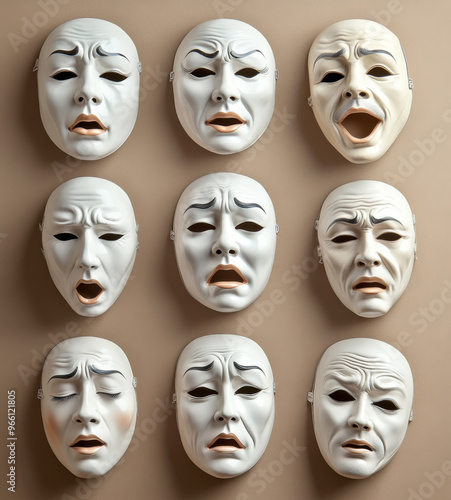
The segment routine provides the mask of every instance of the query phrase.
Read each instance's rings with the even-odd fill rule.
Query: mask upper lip
[[[78,298],[83,304],[93,304],[97,303],[105,289],[102,286],[98,281],[94,279],[88,280],[80,279],[77,283],[75,287],[75,291]]]
[[[363,293],[370,294],[375,294],[380,293],[388,289],[388,285],[383,279],[376,276],[364,276],[359,278],[353,283],[352,288],[355,291],[359,291]]]
[[[99,135],[107,131],[107,129],[105,126],[97,116],[93,114],[88,115],[84,114],[79,114],[75,120],[68,128],[69,131],[76,133],[80,135]]]
[[[239,449],[245,449],[245,447],[236,435],[232,433],[221,433],[214,438],[207,446],[207,448],[215,451],[222,452],[233,452]]]
[[[231,133],[235,131],[247,122],[242,118],[235,112],[217,112],[205,121],[205,124],[214,128],[219,132],[226,133]]]
[[[70,445],[70,447],[79,453],[87,455],[91,455],[95,453],[104,446],[107,444],[97,436],[92,434],[86,435],[80,434]]]
[[[374,447],[372,446],[367,442],[363,440],[351,439],[342,444],[342,448],[346,448],[348,452],[357,454],[361,454],[374,451]]]
[[[216,286],[220,288],[229,289],[235,288],[241,285],[249,283],[242,273],[236,266],[232,265],[217,265],[207,280],[207,286]]]

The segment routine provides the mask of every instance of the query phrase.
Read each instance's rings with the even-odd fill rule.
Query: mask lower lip
[[[75,288],[76,293],[78,298],[82,303],[87,304],[93,304],[97,303],[100,297],[104,291],[104,289],[97,280],[79,280]]]
[[[373,137],[381,124],[382,120],[365,108],[350,108],[339,121],[338,124],[350,141],[357,144],[369,142]]]
[[[107,129],[98,117],[92,114],[90,115],[80,114],[75,120],[68,128],[69,131],[76,133],[80,135],[98,135],[103,133],[107,131]]]
[[[376,294],[381,293],[387,290],[388,286],[385,281],[380,278],[376,277],[364,277],[357,280],[353,283],[352,290],[367,294]]]
[[[69,446],[80,454],[89,455],[94,454],[102,448],[106,444],[96,436],[80,436]]]
[[[213,115],[208,119],[206,120],[205,124],[212,127],[218,131],[222,133],[231,133],[235,131],[240,127],[246,123],[239,115],[233,112],[223,113],[225,112],[218,112]]]
[[[364,441],[355,440],[351,440],[346,442],[341,446],[349,452],[355,454],[363,454],[365,453],[374,451],[374,448],[368,443]]]
[[[236,266],[232,265],[218,265],[213,271],[207,281],[207,286],[216,286],[220,288],[229,289],[235,288],[241,285],[247,284],[247,280]]]
[[[214,451],[226,453],[231,452],[235,452],[241,449],[245,449],[245,447],[234,433],[229,434],[221,433],[212,440],[207,446],[207,448]]]

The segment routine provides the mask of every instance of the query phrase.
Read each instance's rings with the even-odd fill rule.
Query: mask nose
[[[100,260],[98,256],[97,247],[97,239],[96,235],[86,231],[84,235],[80,240],[81,246],[82,244],[81,253],[77,261],[77,266],[78,268],[87,270],[92,269],[97,269],[100,265]]]
[[[94,394],[91,393],[91,391],[83,389],[79,395],[74,397],[77,398],[77,407],[73,413],[72,420],[74,423],[83,424],[89,423],[94,424],[100,422],[100,416],[98,412]]]
[[[98,80],[100,78],[87,68],[80,79],[80,84],[76,91],[74,95],[74,99],[76,103],[83,104],[95,104],[97,105],[103,102],[103,96],[101,92]]]
[[[240,418],[235,405],[233,391],[225,389],[222,394],[222,397],[218,397],[218,408],[214,415],[214,419],[219,422],[239,422]]]
[[[356,68],[351,68],[348,77],[347,84],[344,89],[342,94],[345,99],[367,99],[371,97],[370,92],[364,82],[362,77],[361,70],[357,70]]]
[[[379,267],[381,264],[381,260],[379,255],[377,251],[376,244],[372,235],[370,234],[365,234],[362,239],[359,250],[356,256],[355,262],[356,266],[361,268],[368,267]]]
[[[236,78],[231,68],[228,68],[226,65],[219,74],[216,75],[215,80],[216,86],[212,93],[212,100],[216,103],[224,103],[235,102],[240,99],[240,94],[236,84]]]
[[[369,431],[373,429],[373,423],[369,415],[368,402],[364,399],[366,398],[362,398],[355,402],[353,409],[352,414],[348,420],[348,426],[361,431]]]
[[[233,224],[227,222],[223,222],[219,228],[219,234],[216,240],[213,244],[212,249],[212,253],[216,255],[238,255],[239,251],[239,247],[236,238],[235,229]]]

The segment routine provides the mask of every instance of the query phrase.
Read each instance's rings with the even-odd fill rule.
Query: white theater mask
[[[412,409],[414,386],[411,370],[405,357],[394,347],[378,340],[363,338],[354,338],[338,342],[327,349],[317,366],[313,389],[308,398],[312,405],[313,425],[316,438],[321,454],[330,467],[339,474],[345,477],[356,479],[366,478],[381,469],[391,460],[402,444],[413,414]]]
[[[385,27],[373,21],[356,19],[337,22],[320,33],[313,43],[309,52],[308,63],[311,96],[309,101],[321,130],[330,143],[349,161],[358,164],[372,162],[384,155],[403,128],[409,116],[412,99],[412,82],[409,78],[405,57],[398,38]]]
[[[78,337],[66,340],[56,345],[50,352],[46,359],[43,367],[41,385],[38,396],[41,400],[41,411],[45,434],[55,456],[73,475],[84,478],[101,476],[107,473],[120,459],[127,449],[133,435],[137,417],[136,383],[130,364],[124,352],[114,343],[106,339],[93,337]]]
[[[39,104],[42,122],[47,133],[56,146],[69,155],[82,160],[95,160],[108,156],[119,148],[125,141],[133,129],[138,113],[140,64],[136,48],[132,40],[121,28],[110,22],[100,19],[82,18],[68,21],[52,31],[42,46],[37,64]]]
[[[191,183],[183,192],[176,207],[172,236],[175,244],[175,253],[181,277],[188,292],[198,301],[209,308],[222,312],[238,311],[247,307],[262,293],[270,277],[275,253],[278,228],[276,224],[274,208],[268,193],[257,181],[243,175],[232,173],[213,173],[202,177]]]
[[[269,441],[273,425],[275,412],[273,375],[269,361],[260,346],[248,338],[230,334],[216,334],[197,338],[185,347],[178,359],[175,378],[175,394],[177,423],[182,443],[187,454],[194,464],[207,473],[217,478],[230,478],[244,473],[256,464],[264,452]]]
[[[273,114],[275,102],[275,90],[277,74],[273,52],[265,37],[253,27],[241,21],[230,19],[216,19],[201,23],[190,31],[182,41],[176,53],[171,76],[173,80],[175,105],[178,118],[182,126],[193,141],[205,149],[218,154],[229,154],[243,151],[259,139],[269,124]]]
[[[368,317],[376,317],[387,313],[403,294],[410,280],[416,254],[415,220],[407,200],[396,188],[382,182],[369,180],[363,180],[342,185],[329,194],[323,204],[316,224],[319,244],[318,253],[322,259],[329,282],[336,295],[346,307],[359,316]]]
[[[45,209],[43,221],[41,225],[43,250],[51,276],[58,290],[74,311],[83,316],[98,316],[110,308],[119,296],[126,284],[134,264],[138,243],[137,226],[132,205],[128,196],[119,186],[105,179],[90,177],[80,177],[68,181],[60,185],[50,196]]]

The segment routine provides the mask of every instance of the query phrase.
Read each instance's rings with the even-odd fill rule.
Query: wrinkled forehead
[[[75,44],[87,44],[89,47],[100,46],[109,52],[118,52],[126,56],[129,61],[133,63],[138,61],[138,55],[136,47],[134,43],[127,33],[118,26],[105,20],[89,18],[82,18],[69,21],[59,26],[52,31],[47,38],[42,47],[40,57],[47,58],[54,50],[61,49],[73,49]]]
[[[49,353],[44,363],[42,375],[42,380],[47,381],[50,377],[56,373],[70,373],[75,367],[85,364],[94,365],[98,368],[105,369],[112,369],[120,371],[128,381],[132,379],[132,371],[130,363],[123,350],[116,344],[106,339],[94,337],[78,337],[66,340],[56,345]]]
[[[330,223],[338,217],[343,212],[351,214],[357,211],[374,214],[383,214],[397,219],[407,228],[413,228],[412,211],[405,197],[395,188],[387,184],[377,181],[356,181],[339,187],[330,193],[325,200],[320,211],[319,224],[319,229],[326,230]]]
[[[228,367],[228,361],[232,358],[241,364],[249,364],[259,366],[263,371],[267,379],[272,379],[272,370],[268,359],[262,348],[255,342],[248,338],[230,334],[217,334],[201,337],[196,339],[186,346],[181,353],[177,362],[176,375],[176,381],[179,381],[188,368],[199,363],[215,358]]]
[[[176,53],[176,62],[181,60],[193,49],[205,49],[209,52],[219,50],[227,53],[232,49],[237,52],[244,53],[251,50],[259,50],[270,62],[274,60],[273,52],[267,40],[258,30],[246,23],[240,21],[229,19],[219,19],[204,22],[192,29],[185,37],[182,41]]]

